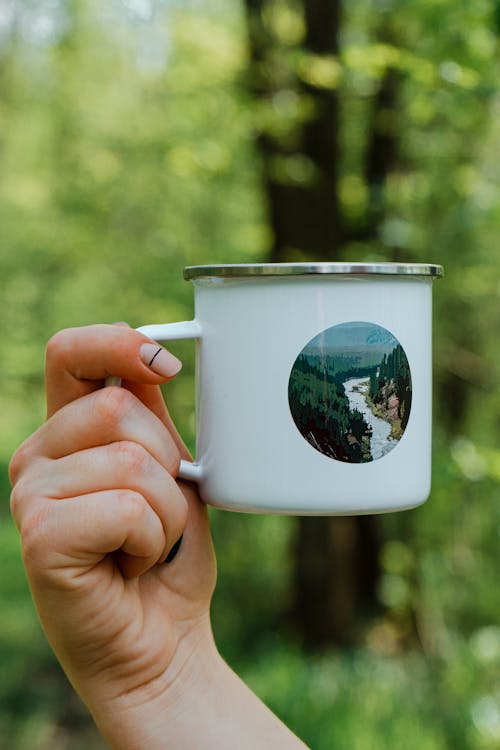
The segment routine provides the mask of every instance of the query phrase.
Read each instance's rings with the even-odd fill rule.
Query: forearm
[[[214,646],[195,656],[186,655],[183,663],[176,665],[179,671],[170,683],[169,678],[149,685],[132,695],[122,696],[104,709],[98,706],[91,708],[99,728],[114,750],[233,750],[237,747],[241,750],[305,750],[306,746],[277,718],[225,663]]]
[[[219,677],[212,696],[207,702],[207,712],[218,718],[211,723],[212,734],[205,738],[202,731],[196,743],[191,744],[192,749],[229,750],[237,747],[241,750],[267,749],[272,750],[305,750],[306,745],[289,730],[259,699],[225,663],[221,660]],[[188,747],[180,742],[179,747]]]

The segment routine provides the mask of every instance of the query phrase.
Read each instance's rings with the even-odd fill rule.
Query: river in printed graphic
[[[370,450],[373,461],[385,455],[394,448],[398,441],[390,437],[391,429],[391,423],[374,415],[369,406],[366,400],[369,387],[369,382],[366,377],[352,378],[343,383],[344,389],[349,402],[350,411],[357,410],[361,413],[372,431],[370,442]]]

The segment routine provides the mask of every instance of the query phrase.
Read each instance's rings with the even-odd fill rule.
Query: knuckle
[[[8,472],[9,480],[12,487],[16,482],[20,474],[25,460],[23,454],[22,447],[15,452],[10,461],[8,468]]]
[[[135,475],[145,475],[151,472],[152,459],[149,453],[140,445],[131,441],[120,441],[110,445],[110,450],[112,455],[112,459],[119,463],[127,472],[131,472]]]
[[[177,477],[180,469],[181,456],[179,450],[176,445],[175,447],[172,447],[171,453],[169,457],[169,462],[166,468],[169,474],[173,477]]]
[[[94,396],[94,407],[99,417],[106,425],[115,426],[120,423],[123,419],[135,406],[135,397],[127,390],[117,386],[111,387],[103,388],[97,391]]]
[[[72,343],[72,329],[63,329],[54,334],[48,341],[46,347],[46,362],[49,362],[55,365],[64,363],[70,350]]]
[[[15,484],[11,493],[10,498],[10,511],[16,525],[19,528],[20,523],[21,511],[23,505],[24,495],[23,487],[22,486],[22,482],[18,482],[20,483]]]
[[[188,503],[182,492],[180,490],[170,494],[170,501],[168,505],[168,509],[165,514],[165,529],[169,537],[176,541],[179,536],[183,533],[186,527],[188,518]]]
[[[35,459],[30,455],[30,463],[27,467],[27,458],[19,459],[15,459],[21,461],[20,467],[15,465],[9,472],[12,485],[12,490],[10,496],[10,509],[11,515],[18,529],[19,529],[23,520],[23,516],[31,503],[41,497],[39,477],[44,473],[41,467],[42,460],[39,456]]]
[[[178,500],[176,509],[177,523],[182,531],[186,526],[188,518],[188,503],[186,499],[182,493],[179,493],[180,496]]]
[[[117,501],[120,507],[120,512],[126,519],[129,523],[136,524],[134,523],[140,524],[150,512],[150,508],[142,495],[138,492],[126,489],[121,489],[116,491]]]
[[[13,455],[9,464],[8,474],[11,485],[15,485],[32,456],[29,439],[22,443]]]
[[[36,560],[47,551],[48,547],[46,536],[45,521],[46,509],[42,507],[31,513],[24,518],[20,529],[22,553],[25,561],[32,561]]]

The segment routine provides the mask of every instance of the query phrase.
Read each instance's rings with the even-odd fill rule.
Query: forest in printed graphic
[[[305,348],[298,357],[292,370],[289,383],[289,404],[294,421],[299,430],[312,446],[325,455],[338,460],[354,463],[368,462],[373,460],[370,446],[372,433],[372,428],[361,411],[355,408],[351,408],[344,384],[352,378],[367,378],[363,392],[367,406],[375,416],[388,422],[391,428],[389,439],[393,446],[400,439],[407,425],[411,404],[411,377],[407,359],[401,344],[397,343],[387,354],[368,346],[352,351],[321,350],[310,346]]]

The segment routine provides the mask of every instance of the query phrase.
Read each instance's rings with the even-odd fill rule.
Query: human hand
[[[192,485],[175,482],[180,457],[189,457],[169,417],[158,386],[167,380],[140,360],[140,347],[150,339],[127,327],[103,325],[60,332],[48,343],[46,364],[47,422],[16,451],[10,466],[13,517],[21,533],[24,560],[35,603],[46,635],[69,677],[101,725],[120,700],[129,707],[165,694],[166,689],[197,670],[201,661],[215,658],[209,619],[209,606],[215,583],[215,561],[205,508]],[[109,374],[122,378],[124,387],[103,388],[104,380]],[[163,349],[163,372],[176,369],[175,363]],[[164,560],[182,535],[182,545],[170,564]]]
[[[116,750],[186,750],[256,750],[291,750],[305,747],[222,661],[213,642],[208,610],[215,583],[215,561],[206,512],[194,486],[175,480],[180,458],[190,458],[165,408],[158,386],[176,373],[179,364],[162,348],[151,365],[151,353],[160,349],[138,332],[119,324],[64,330],[48,342],[46,367],[47,421],[17,451],[10,464],[12,514],[21,534],[23,555],[31,590],[46,635],[74,687],[89,707],[103,735]],[[123,387],[103,387],[108,376],[122,379]]]

